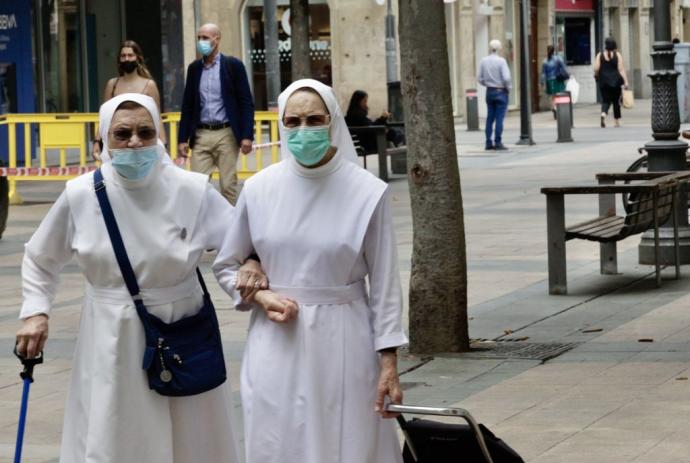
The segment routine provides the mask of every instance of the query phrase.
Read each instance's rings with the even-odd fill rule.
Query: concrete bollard
[[[571,120],[571,99],[568,93],[560,92],[555,95],[554,102],[556,106],[558,143],[567,142],[573,142],[571,134],[572,121]]]
[[[466,89],[466,111],[467,127],[467,131],[479,131],[479,121],[478,106],[477,89]]]

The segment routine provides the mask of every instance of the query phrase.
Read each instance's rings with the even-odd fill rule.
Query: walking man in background
[[[507,150],[502,142],[503,122],[508,104],[508,95],[511,88],[511,76],[506,60],[498,54],[502,47],[501,42],[495,39],[490,42],[490,54],[481,60],[477,79],[480,84],[487,87],[486,96],[486,101],[488,109],[485,132],[486,137],[485,150]],[[495,121],[495,134],[492,142],[492,134]]]
[[[247,155],[252,149],[252,141],[254,137],[254,104],[245,68],[242,62],[234,57],[226,56],[219,52],[221,34],[217,25],[208,23],[200,27],[197,36],[197,50],[202,58],[191,63],[188,67],[178,135],[180,156],[188,157],[190,147],[194,150],[191,162],[191,167],[193,171],[209,174],[217,167],[220,174],[220,192],[231,204],[235,205],[238,193],[237,162],[239,151]]]

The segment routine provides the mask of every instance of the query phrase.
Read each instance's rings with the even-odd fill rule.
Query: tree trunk
[[[409,300],[410,350],[417,353],[456,352],[468,350],[466,255],[463,212],[452,109],[444,5],[443,0],[399,0],[399,28],[403,100],[408,154],[408,178],[411,200],[414,236]]]
[[[300,79],[312,77],[311,68],[309,38],[309,0],[290,0],[291,28],[292,77],[292,81]]]

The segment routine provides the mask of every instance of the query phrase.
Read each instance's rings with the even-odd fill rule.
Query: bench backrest
[[[673,209],[673,197],[675,190],[675,184],[668,183],[660,185],[656,190],[657,194],[656,209],[654,206],[654,191],[630,194],[628,199],[629,207],[621,234],[623,236],[627,236],[643,232],[653,227],[655,215],[656,215],[659,227],[668,220]]]

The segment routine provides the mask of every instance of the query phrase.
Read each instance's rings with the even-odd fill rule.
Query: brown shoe
[[[686,130],[682,131],[682,137],[688,139],[690,139],[690,130]]]

